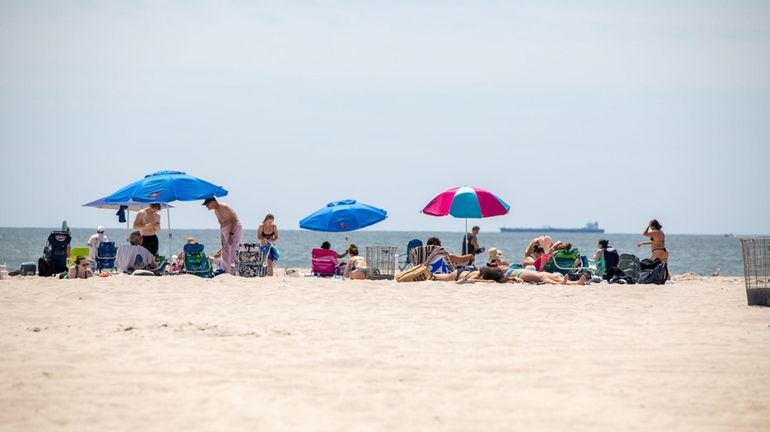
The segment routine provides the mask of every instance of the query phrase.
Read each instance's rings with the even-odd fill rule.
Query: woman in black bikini
[[[665,235],[659,222],[656,219],[652,219],[649,223],[642,235],[650,238],[650,241],[641,242],[637,244],[637,247],[648,245],[651,247],[651,252],[650,259],[654,261],[656,258],[666,263],[668,262],[669,254],[665,245]]]
[[[263,247],[269,246],[267,249],[268,256],[267,261],[267,276],[273,276],[273,261],[278,260],[278,252],[274,245],[274,244],[278,239],[278,230],[277,225],[274,224],[274,216],[271,214],[267,214],[264,219],[262,224],[259,225],[257,235],[257,239]]]

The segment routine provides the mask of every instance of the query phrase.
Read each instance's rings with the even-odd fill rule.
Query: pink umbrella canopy
[[[483,218],[503,215],[508,213],[510,206],[493,193],[481,188],[464,186],[446,190],[435,197],[421,212],[425,214],[435,216],[445,216],[450,215],[457,218]]]

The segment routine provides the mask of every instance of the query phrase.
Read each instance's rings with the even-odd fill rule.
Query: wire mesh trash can
[[[396,261],[396,252],[397,248],[392,246],[366,246],[366,259],[368,267],[368,273],[367,278],[372,280],[389,279],[394,279],[395,275]]]
[[[749,305],[770,306],[770,238],[760,238],[758,239],[741,239],[744,266],[745,282],[746,286],[748,303]]]

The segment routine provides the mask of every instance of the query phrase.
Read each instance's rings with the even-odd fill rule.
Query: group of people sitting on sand
[[[586,273],[578,273],[573,281],[566,275],[543,271],[550,256],[562,250],[567,251],[572,250],[572,244],[559,241],[554,242],[550,236],[544,235],[531,240],[525,250],[521,262],[513,264],[502,258],[502,250],[493,247],[488,250],[486,263],[479,266],[473,253],[457,255],[443,249],[441,242],[437,237],[428,238],[425,246],[413,252],[413,264],[425,263],[431,271],[433,280],[444,281],[491,281],[501,283],[521,283],[584,285],[589,281]],[[650,259],[668,262],[668,252],[665,246],[665,235],[659,222],[653,218],[643,233],[651,241],[639,242],[636,247],[649,245],[651,249]],[[596,251],[590,260],[597,263],[608,255],[614,256],[614,264],[609,264],[604,275],[605,280],[612,277],[613,267],[617,262],[618,253],[609,244],[608,240],[602,239],[598,242]],[[580,267],[581,263],[577,260],[573,266]],[[479,234],[477,229],[473,234]]]
[[[438,237],[429,237],[424,245],[413,250],[411,260],[414,265],[426,262],[435,281],[492,281],[500,283],[517,282],[552,284],[571,284],[582,285],[587,282],[586,275],[581,275],[574,281],[564,275],[543,271],[549,256],[560,250],[571,250],[573,245],[559,241],[554,242],[551,237],[545,235],[532,239],[525,249],[521,262],[511,263],[503,258],[500,248],[488,248],[486,262],[479,266],[475,256],[485,250],[478,246],[478,228],[474,226],[472,247],[469,241],[464,254],[458,255],[444,249]],[[129,273],[139,270],[157,272],[162,264],[147,247],[141,230],[137,229],[129,235],[129,244],[120,246],[117,250],[116,266],[119,271]],[[367,279],[369,270],[366,258],[359,254],[359,248],[351,243],[343,254],[332,251],[338,259],[348,256],[347,263],[341,263],[341,276],[350,279]],[[638,247],[649,245],[651,249],[651,258],[668,262],[668,252],[665,246],[665,235],[659,222],[653,218],[643,233],[651,241],[639,242]],[[92,258],[78,256],[66,275],[70,278],[87,278],[93,276],[92,265],[98,241],[91,244],[95,237],[105,241],[104,229],[101,225],[88,244],[92,247]],[[257,237],[261,244],[271,244],[278,240],[278,230],[272,215],[268,214],[258,230]],[[168,271],[174,273],[184,269],[184,249],[172,257]],[[608,240],[600,240],[592,260],[596,261],[610,248]],[[273,261],[278,259],[277,249],[269,254],[267,275],[273,276]],[[222,248],[212,255],[212,262],[221,267],[226,264],[222,258]],[[331,250],[331,244],[327,241],[320,245],[322,249]],[[187,244],[197,243],[194,238],[188,237]]]

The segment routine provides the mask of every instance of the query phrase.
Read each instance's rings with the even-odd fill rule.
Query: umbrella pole
[[[470,252],[467,247],[467,236],[468,232],[467,223],[467,218],[465,218],[465,230],[463,233],[463,247],[465,254],[470,253]]]
[[[170,212],[170,206],[167,205],[167,212],[168,234],[169,239],[168,244],[168,252],[167,259],[171,260],[172,242],[172,233],[171,229]]]
[[[130,224],[130,210],[128,209],[126,209],[126,232],[127,238],[130,233],[129,222]]]

